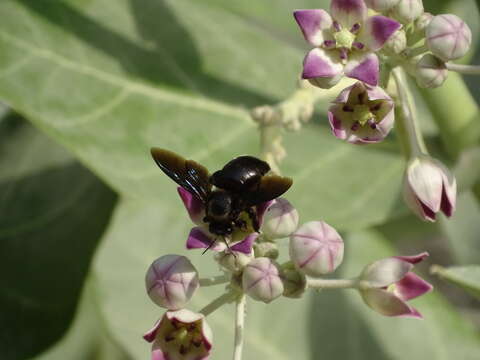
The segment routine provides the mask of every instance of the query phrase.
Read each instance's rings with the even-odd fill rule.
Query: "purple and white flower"
[[[408,24],[412,22],[421,16],[424,12],[423,1],[421,0],[400,0],[392,10],[391,13],[393,17],[403,23]]]
[[[205,205],[189,192],[182,187],[178,187],[178,192],[192,221],[198,226],[192,228],[188,237],[186,245],[187,249],[204,249],[209,248],[214,251],[221,252],[228,248],[225,241],[215,241],[219,238],[211,234],[208,230],[208,224],[202,221],[205,215]],[[248,228],[244,230],[236,228],[228,240],[230,249],[235,252],[240,252],[246,254],[251,254],[253,243],[257,235],[254,230]],[[256,206],[256,213],[259,224],[263,223],[264,214],[271,202],[269,201]]]
[[[172,310],[183,308],[191,298],[199,286],[198,272],[186,256],[174,255],[164,255],[153,262],[147,271],[145,279],[147,293],[153,302],[162,307]]]
[[[414,73],[417,83],[421,88],[436,88],[441,86],[446,80],[448,76],[448,70],[446,64],[442,60],[435,56],[431,54],[424,54],[421,58],[417,63]]]
[[[377,85],[379,77],[379,60],[375,52],[381,49],[386,41],[401,27],[400,23],[387,17],[379,15],[367,17],[367,8],[363,0],[332,0],[330,14],[322,9],[298,10],[294,12],[294,16],[307,42],[315,47],[306,56],[304,60],[302,78],[307,79],[314,85],[323,88],[330,88],[340,81],[344,75],[364,82],[373,86]]]
[[[212,347],[212,332],[203,315],[186,309],[175,311],[167,311],[161,319],[157,321],[152,329],[145,333],[143,337],[147,342],[152,343],[152,360],[207,360]]]
[[[344,89],[334,101],[328,112],[329,121],[333,134],[338,138],[354,144],[375,143],[382,141],[388,134],[392,128],[394,123],[394,103],[390,96],[381,88],[368,85],[358,81],[357,83]]]
[[[432,290],[433,286],[411,271],[415,265],[427,257],[428,253],[425,252],[414,256],[397,256],[379,260],[367,266],[363,271],[359,279],[359,291],[365,303],[371,308],[382,315],[389,316],[404,316],[409,317],[422,318],[422,315],[414,308],[407,303],[407,301],[420,296]]]
[[[413,212],[423,220],[434,222],[436,219],[436,214],[441,211],[448,217],[452,216],[456,205],[456,193],[457,187],[455,178],[448,169],[442,163],[437,160],[427,156],[415,157],[410,161],[405,172],[403,194],[406,203]]]

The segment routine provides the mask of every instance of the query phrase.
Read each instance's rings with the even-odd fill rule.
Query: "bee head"
[[[211,195],[207,202],[207,215],[211,218],[217,221],[223,221],[228,220],[230,214],[232,210],[232,205],[233,201],[231,195],[224,191],[216,191],[211,193]]]

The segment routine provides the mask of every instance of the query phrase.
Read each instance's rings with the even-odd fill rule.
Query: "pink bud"
[[[267,209],[265,213],[261,229],[263,234],[272,240],[287,237],[297,229],[299,217],[297,211],[285,198],[277,198]]]
[[[322,221],[313,221],[302,225],[295,233],[290,236],[290,244],[289,248],[290,258],[298,270],[310,276],[317,277],[334,271],[341,263],[343,259],[344,245],[342,239],[335,229]]]
[[[172,310],[180,309],[185,306],[199,286],[198,274],[195,268],[186,257],[177,255],[166,255],[159,258],[152,263],[147,272],[145,278],[147,293],[153,302],[162,307]]]
[[[436,214],[441,211],[448,217],[452,215],[455,209],[456,201],[456,180],[447,168],[437,160],[427,156],[423,156],[415,158],[409,162],[405,173],[404,182],[404,198],[406,203],[412,211],[422,219],[428,221],[434,222],[436,219]]]
[[[464,56],[468,51],[471,45],[472,37],[471,31],[467,24],[461,19],[455,15],[449,14],[444,14],[433,17],[426,29],[426,39],[427,45],[431,52],[445,61],[458,59]]]
[[[400,1],[398,0],[365,0],[365,2],[369,8],[379,12],[384,12],[390,9],[394,6]]]
[[[430,54],[425,54],[418,62],[414,74],[414,75],[420,88],[435,88],[440,86],[444,83],[448,76],[448,70],[445,64],[442,60],[435,56]]]
[[[415,20],[422,15],[424,11],[423,2],[422,0],[400,0],[397,5],[393,8],[392,13],[393,17],[405,24],[410,23]]]
[[[153,328],[144,334],[143,338],[152,344],[152,360],[186,360],[191,359],[204,360],[208,359],[212,346],[212,332],[203,315],[186,309],[182,309],[177,311],[167,311],[161,319],[156,322]]]
[[[278,267],[270,258],[259,257],[252,260],[244,269],[242,277],[242,285],[244,292],[254,299],[268,303],[282,295],[284,288]]]

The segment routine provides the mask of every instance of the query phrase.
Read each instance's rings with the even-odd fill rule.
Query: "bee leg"
[[[209,249],[211,249],[214,244],[216,243],[217,239],[213,239],[215,240],[212,240],[210,244],[208,246],[202,253],[202,255],[206,253]]]
[[[252,222],[252,225],[255,231],[258,232],[259,232],[260,228],[260,224],[259,223],[257,214],[253,207],[249,208],[246,211]]]

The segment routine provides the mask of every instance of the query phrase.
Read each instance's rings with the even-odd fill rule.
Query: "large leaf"
[[[2,326],[0,332],[0,358],[7,360],[19,360],[33,356],[61,337],[71,322],[92,256],[106,224],[115,201],[115,194],[58,146],[29,124],[14,116],[0,122],[0,309],[0,322]]]
[[[449,267],[433,266],[431,272],[439,276],[443,279],[459,286],[463,288],[475,296],[475,297],[480,298],[480,265],[470,265],[466,266],[453,266]]]
[[[0,97],[71,151],[86,165],[121,194],[140,199],[160,198],[166,189],[172,191],[171,181],[160,173],[148,155],[150,146],[165,147],[202,162],[214,171],[237,154],[258,152],[258,135],[245,107],[278,101],[292,92],[305,52],[284,39],[285,31],[301,40],[299,31],[291,18],[292,3],[267,0],[232,10],[226,2],[185,0],[116,0],[114,5],[108,0],[4,0],[0,4],[3,19],[0,25]],[[317,210],[322,217],[344,229],[382,222],[398,209],[398,189],[403,165],[400,157],[381,146],[358,147],[342,143],[331,135],[324,116],[297,134],[288,135],[286,142],[289,155],[282,171],[296,180],[290,196],[297,206]],[[313,1],[299,1],[294,7],[314,7]],[[315,196],[304,196],[307,189],[315,192]],[[349,169],[346,177],[339,169]],[[266,17],[267,8],[275,10]]]

